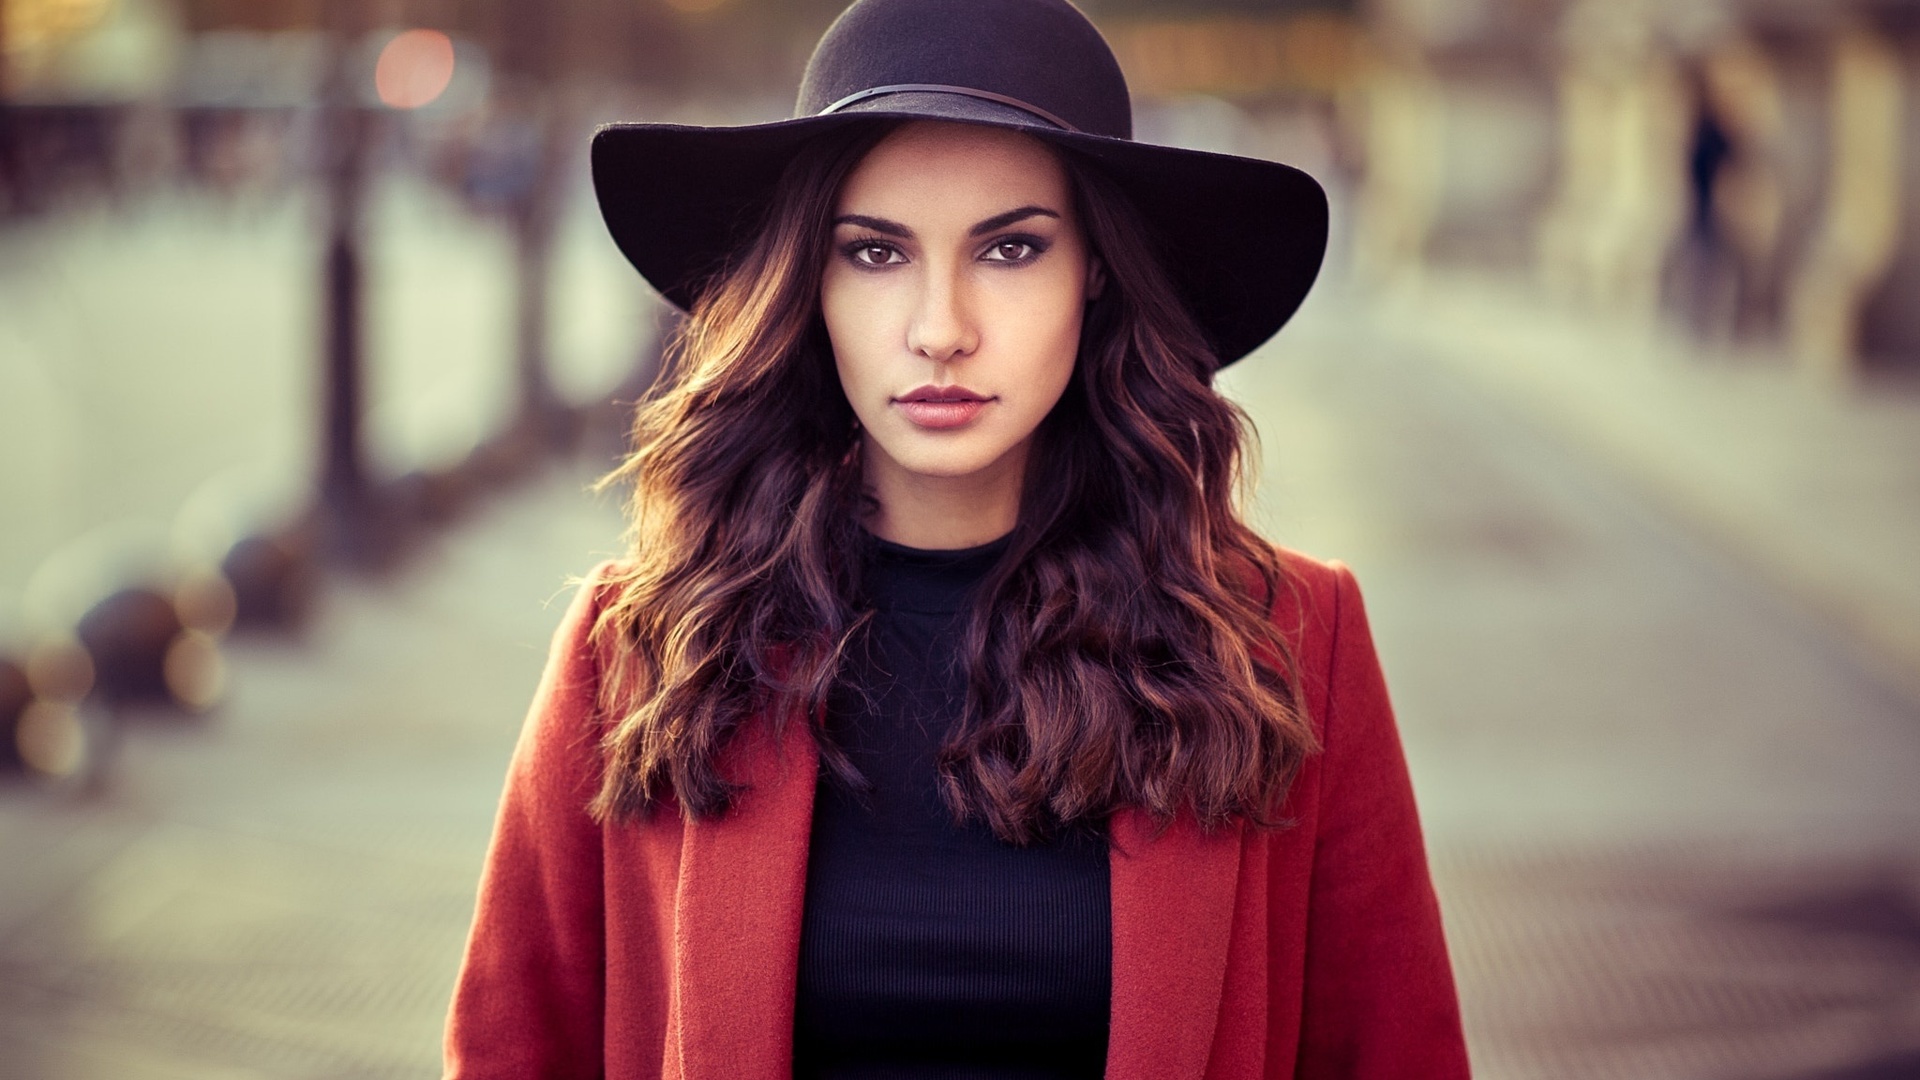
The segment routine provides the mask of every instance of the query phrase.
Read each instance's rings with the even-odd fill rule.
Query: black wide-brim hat
[[[756,227],[786,164],[803,142],[827,131],[880,118],[949,120],[1020,130],[1069,151],[1101,169],[1136,204],[1169,273],[1224,366],[1267,341],[1299,308],[1319,271],[1328,237],[1327,199],[1319,184],[1302,171],[1270,161],[1133,142],[1130,98],[1123,74],[1099,31],[1066,0],[857,0],[826,31],[806,66],[793,119],[751,126],[709,127],[632,123],[604,126],[592,140],[592,170],[598,201],[615,243],[658,292],[681,309],[691,309],[700,289]]]

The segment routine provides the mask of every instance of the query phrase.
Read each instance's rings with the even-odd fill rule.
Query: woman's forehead
[[[997,205],[1045,205],[1063,215],[1070,213],[1070,190],[1066,172],[1054,152],[1038,139],[1016,131],[980,125],[921,120],[900,127],[871,149],[843,184],[838,202],[838,213],[928,212],[937,210],[970,211]]]

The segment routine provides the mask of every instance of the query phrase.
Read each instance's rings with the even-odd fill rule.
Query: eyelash
[[[887,263],[873,263],[864,261],[858,257],[862,252],[876,248],[884,250],[892,255],[903,255],[897,246],[885,240],[871,236],[864,236],[849,242],[841,248],[842,256],[859,269],[877,270],[893,264],[890,257]]]
[[[1021,245],[1030,249],[1030,254],[1018,259],[988,260],[1019,265],[1033,261],[1046,252],[1049,245],[1039,237],[1025,234],[1011,234],[995,239],[986,249],[989,253],[1007,245]]]
[[[859,257],[862,252],[879,248],[893,255],[905,256],[894,243],[876,236],[864,236],[848,242],[839,249],[846,260],[860,269],[880,270],[898,263],[891,260],[883,263],[866,262]],[[1026,234],[1010,234],[995,238],[983,250],[988,253],[1010,245],[1019,245],[1030,249],[1030,254],[1020,258],[983,260],[1009,265],[1022,265],[1032,262],[1047,251],[1050,245],[1039,237]]]

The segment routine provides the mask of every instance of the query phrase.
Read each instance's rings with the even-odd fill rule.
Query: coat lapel
[[[1108,1080],[1199,1079],[1204,1075],[1220,1009],[1242,846],[1242,826],[1236,825],[1207,835],[1185,814],[1158,835],[1149,816],[1131,809],[1114,817],[1110,884],[1113,927],[1113,996],[1106,1076]]]
[[[802,724],[790,724],[779,746],[757,726],[737,744],[737,773],[753,787],[732,812],[717,819],[690,821],[685,828],[678,888],[668,1072],[688,1079],[783,1080],[791,1076],[795,986],[817,758]],[[1162,833],[1138,810],[1115,816],[1110,876],[1113,929],[1113,994],[1107,1077],[1112,1080],[1203,1077],[1220,1010],[1240,862],[1242,830],[1237,826],[1206,835],[1185,815]]]
[[[710,1077],[732,1080],[787,1080],[791,1075],[794,998],[809,835],[817,771],[816,753],[802,723],[789,723],[780,746],[758,724],[742,735],[730,773],[752,786],[737,806],[721,818],[688,822],[685,829],[678,887],[674,974],[677,993],[670,1005],[668,1071],[693,1080]]]

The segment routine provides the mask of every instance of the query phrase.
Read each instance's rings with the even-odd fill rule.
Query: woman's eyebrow
[[[1062,216],[1056,211],[1036,205],[1028,205],[995,215],[972,226],[967,235],[977,237],[1031,217],[1042,216],[1058,219]],[[858,214],[847,214],[834,218],[834,226],[849,225],[862,227],[879,233],[904,239],[912,238],[915,234],[908,226],[888,219]]]
[[[986,219],[973,226],[969,231],[969,236],[977,237],[1031,217],[1042,216],[1059,219],[1061,215],[1054,211],[1037,205],[1027,205]]]
[[[907,226],[887,219],[855,214],[838,216],[834,221],[835,226],[852,225],[866,228],[876,232],[904,239],[911,238],[914,234]]]

